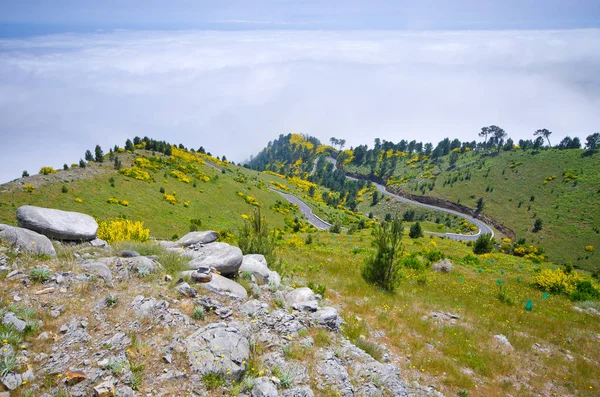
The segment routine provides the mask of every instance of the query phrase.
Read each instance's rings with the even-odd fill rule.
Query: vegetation
[[[383,222],[373,228],[373,245],[376,249],[376,253],[365,260],[362,271],[362,275],[365,280],[378,286],[389,292],[394,292],[400,279],[400,259],[402,255],[403,249],[401,242],[403,231],[403,225],[401,220],[396,218],[389,222]]]

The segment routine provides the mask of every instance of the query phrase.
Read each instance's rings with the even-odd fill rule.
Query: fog
[[[396,142],[405,139],[436,143],[445,137],[474,140],[482,125],[499,124],[513,139],[532,138],[536,128],[547,128],[554,132],[550,139],[554,145],[565,135],[584,137],[600,130],[600,29],[557,31],[374,32],[260,31],[228,32],[150,32],[121,31],[95,34],[68,34],[19,39],[0,40],[0,183],[19,177],[24,169],[33,174],[46,164],[60,169],[64,163],[75,163],[98,143],[107,151],[115,144],[122,146],[127,138],[147,136],[192,148],[205,147],[209,152],[239,162],[249,157],[279,135],[294,132],[309,134],[327,142],[331,136],[347,139],[347,146],[372,143],[375,137]]]

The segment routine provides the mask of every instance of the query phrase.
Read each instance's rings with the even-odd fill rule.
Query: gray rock
[[[135,297],[131,305],[134,311],[135,317],[140,318],[146,318],[152,316],[153,312],[168,308],[169,304],[165,301],[158,301],[154,298],[146,298],[141,295]]]
[[[260,377],[255,380],[254,386],[252,390],[252,397],[278,397],[277,389],[273,382],[269,378],[265,377]]]
[[[318,307],[318,302],[315,300],[308,300],[310,301],[306,301],[298,303],[294,303],[292,306],[293,309],[301,311],[306,311],[313,312],[317,311]]]
[[[194,298],[197,294],[197,292],[195,288],[191,287],[188,283],[184,282],[183,282],[176,287],[176,289],[181,295]]]
[[[10,372],[0,379],[0,381],[7,389],[11,390],[11,391],[16,389],[21,385],[22,381],[21,375],[14,373]]]
[[[253,258],[254,257],[244,256],[239,271],[243,273],[245,272],[249,273],[255,277],[259,284],[268,284],[271,272],[266,265]]]
[[[269,309],[269,307],[267,304],[255,299],[253,299],[245,303],[240,307],[240,311],[245,314],[251,317],[253,317],[260,312]]]
[[[107,282],[111,282],[113,278],[111,270],[109,269],[107,265],[101,262],[93,261],[87,261],[80,264],[80,268],[87,273],[95,275],[103,279]]]
[[[354,396],[355,391],[347,371],[340,358],[336,357],[332,351],[327,350],[322,353],[322,358],[316,363],[316,371],[321,381],[317,383],[323,386],[331,385],[340,391],[340,396]]]
[[[329,329],[333,331],[339,331],[340,327],[343,322],[336,309],[331,307],[325,307],[316,311],[312,316],[316,323],[321,326]]]
[[[3,324],[11,324],[14,329],[19,332],[24,332],[25,328],[27,324],[26,322],[18,318],[15,314],[11,312],[7,312],[4,316],[4,317],[2,321]]]
[[[209,272],[211,271],[205,271],[205,268],[201,268],[191,272],[190,277],[193,282],[197,283],[201,283],[210,282],[212,279],[212,273]]]
[[[135,257],[126,258],[123,262],[129,265],[131,269],[135,270],[139,273],[146,274],[154,273],[162,269],[162,265],[158,262],[151,258],[143,256],[139,256]]]
[[[247,259],[252,259],[268,267],[268,264],[266,258],[261,254],[246,254],[248,255],[244,255],[244,259],[249,258]]]
[[[269,278],[269,285],[272,286],[279,287],[281,284],[281,277],[278,272],[274,271],[270,271]]]
[[[20,226],[37,232],[53,239],[62,240],[88,241],[96,239],[98,225],[94,218],[85,214],[58,210],[33,206],[22,206],[17,211],[17,219]]]
[[[248,340],[237,328],[229,326],[224,323],[214,323],[201,328],[191,335],[187,337],[185,341],[188,358],[192,367],[201,374],[216,373],[221,375],[228,380],[239,380],[245,373],[250,352]]]
[[[202,267],[213,267],[223,275],[232,275],[237,273],[242,263],[243,256],[242,251],[238,248],[222,242],[214,242],[198,248],[192,252],[193,259],[189,263],[190,268],[195,269]]]
[[[314,397],[314,395],[311,389],[307,386],[302,386],[304,387],[297,387],[286,390],[283,393],[283,397]]]
[[[505,335],[499,334],[493,336],[494,340],[500,347],[503,353],[506,353],[514,350],[514,348]]]
[[[22,380],[28,382],[34,381],[36,377],[32,369],[29,369],[22,374],[21,373]]]
[[[141,255],[137,252],[132,250],[122,250],[120,254],[121,257],[128,258],[138,257]]]
[[[191,232],[187,234],[180,239],[176,242],[177,246],[182,247],[187,247],[191,245],[198,244],[207,244],[216,241],[218,237],[218,233],[214,231],[202,231],[200,232]]]
[[[199,284],[202,287],[206,289],[221,295],[239,299],[247,299],[247,292],[245,288],[236,282],[232,280],[226,278],[217,274],[213,274],[211,282]]]
[[[315,296],[314,292],[310,288],[304,287],[295,289],[287,294],[286,298],[287,304],[291,306],[296,303],[301,303],[307,301],[314,300]]]
[[[93,247],[104,248],[110,248],[110,245],[104,240],[97,238],[90,241],[89,240],[89,244]]]
[[[34,254],[43,254],[52,256],[56,256],[56,252],[50,240],[45,236],[27,229],[0,224],[0,241],[6,241],[14,247],[21,250]]]

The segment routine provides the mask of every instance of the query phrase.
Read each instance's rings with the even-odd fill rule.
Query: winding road
[[[471,216],[453,210],[422,203],[388,192],[384,186],[378,183],[374,183],[379,192],[396,200],[413,205],[443,212],[457,216],[467,220],[477,226],[478,230],[477,234],[467,234],[447,233],[425,232],[426,233],[444,237],[455,240],[468,241],[476,240],[482,234],[490,234],[494,236],[493,229],[482,221]],[[275,189],[269,188],[271,190],[280,194],[290,202],[299,206],[301,211],[306,217],[311,224],[320,230],[328,230],[332,225],[324,221],[315,215],[307,204],[295,196],[280,191]],[[331,162],[336,168],[336,160],[328,156],[327,161]],[[345,177],[351,180],[358,180],[358,179],[347,176]],[[311,173],[315,172],[317,159]]]

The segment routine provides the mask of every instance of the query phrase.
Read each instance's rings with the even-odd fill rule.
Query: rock
[[[187,337],[185,341],[188,358],[192,367],[202,375],[210,373],[220,374],[225,378],[229,380],[239,380],[245,373],[250,352],[249,345],[247,338],[236,328],[223,323],[214,323],[201,328],[191,335]]]
[[[87,375],[82,371],[69,371],[71,370],[67,371],[65,375],[65,379],[66,383],[70,386],[72,386],[87,379]]]
[[[196,283],[206,283],[211,281],[212,279],[212,273],[208,272],[209,273],[201,271],[197,270],[196,271],[192,271],[190,275],[191,280]]]
[[[213,274],[211,282],[199,284],[202,287],[206,289],[221,295],[239,299],[247,299],[247,292],[245,288],[236,282],[232,280],[226,278],[217,274]]]
[[[12,390],[16,390],[22,383],[22,379],[20,374],[9,372],[9,373],[4,376],[5,377],[0,378],[0,382],[8,389],[12,391]]]
[[[274,384],[269,378],[265,377],[260,377],[255,380],[254,386],[252,390],[252,397],[278,397],[277,389]]]
[[[497,335],[494,335],[493,337],[495,341],[501,348],[503,352],[504,353],[515,350],[514,349],[514,348],[509,341],[506,336],[505,336],[501,334]]]
[[[191,287],[188,283],[184,282],[183,282],[176,287],[176,289],[181,295],[193,298],[197,295],[197,292],[195,288]]]
[[[198,244],[208,244],[216,241],[218,237],[218,233],[214,231],[203,231],[201,232],[191,232],[187,234],[180,239],[176,242],[177,246],[182,247],[187,247],[191,245]]]
[[[21,207],[17,211],[17,219],[20,226],[37,232],[53,239],[62,240],[87,241],[94,240],[96,237],[98,225],[94,218],[85,214],[74,212],[63,211],[59,210],[26,205]]]
[[[166,276],[165,274],[164,281],[169,282],[171,282],[173,278],[172,277],[172,276],[167,274]]]
[[[95,275],[103,279],[107,282],[111,282],[113,278],[112,273],[106,264],[102,262],[92,261],[87,261],[81,264],[80,263],[80,268],[87,273]]]
[[[30,368],[25,371],[25,372],[21,374],[22,380],[23,381],[27,382],[31,382],[35,380],[36,378],[34,373],[32,369]]]
[[[281,277],[278,272],[274,271],[270,271],[269,278],[269,285],[272,286],[279,287],[281,284]]]
[[[50,293],[52,293],[56,290],[55,289],[54,287],[48,287],[41,290],[36,291],[34,294],[37,295],[42,295]]]
[[[124,263],[129,265],[131,269],[141,274],[147,274],[154,273],[162,269],[162,265],[153,259],[148,257],[142,256],[135,257],[131,257],[125,260]]]
[[[286,295],[286,299],[287,303],[291,306],[296,303],[299,303],[312,300],[316,299],[315,298],[315,294],[311,289],[306,287],[305,287],[295,289]]]
[[[137,318],[146,318],[152,315],[153,311],[159,310],[163,308],[168,308],[169,304],[164,300],[159,302],[154,298],[146,298],[140,294],[132,301],[131,305]]]
[[[3,324],[11,324],[14,329],[19,332],[23,333],[27,324],[26,322],[18,318],[15,314],[11,312],[7,312],[4,316],[3,320],[2,321]]]
[[[104,240],[96,238],[90,241],[89,240],[89,244],[93,247],[104,248],[110,248],[110,245]]]
[[[242,251],[238,248],[222,242],[214,242],[198,248],[192,252],[193,259],[189,263],[190,268],[195,269],[202,267],[213,267],[219,272],[224,275],[232,275],[237,273],[242,263],[243,258]]]
[[[248,255],[244,255],[244,259],[249,258],[247,259],[252,259],[268,267],[268,264],[266,258],[261,254],[246,254]]]
[[[340,327],[343,322],[336,309],[331,307],[325,307],[318,310],[311,315],[317,324],[333,331],[339,331]]]
[[[318,302],[315,300],[308,300],[310,301],[306,301],[298,303],[294,303],[292,306],[293,309],[301,311],[306,311],[313,312],[317,311],[318,307]]]
[[[253,299],[245,303],[240,307],[240,311],[245,314],[251,317],[253,317],[257,314],[262,310],[267,310],[270,308],[267,304],[255,299]]]
[[[128,258],[138,257],[141,255],[137,252],[132,250],[123,250],[125,251],[121,251],[120,255],[121,257]]]
[[[103,342],[102,344],[108,346],[118,351],[123,350],[129,347],[132,342],[130,337],[123,332],[118,332],[109,339]]]
[[[55,257],[56,256],[56,252],[50,240],[45,236],[27,229],[0,224],[0,241],[6,241],[16,248],[34,254],[43,254]]]
[[[314,397],[314,395],[311,389],[307,386],[302,386],[304,387],[297,387],[290,389],[284,391],[283,394],[284,397]]]
[[[94,396],[99,397],[113,397],[115,394],[115,388],[111,381],[106,381],[101,383],[94,387]]]
[[[132,397],[134,396],[134,392],[132,388],[128,386],[122,385],[117,390],[117,391],[116,395],[120,397]]]
[[[270,275],[271,272],[266,265],[260,262],[252,257],[244,256],[241,266],[240,265],[239,271],[243,273],[245,272],[249,273],[255,277],[257,281],[261,284],[268,284]]]

